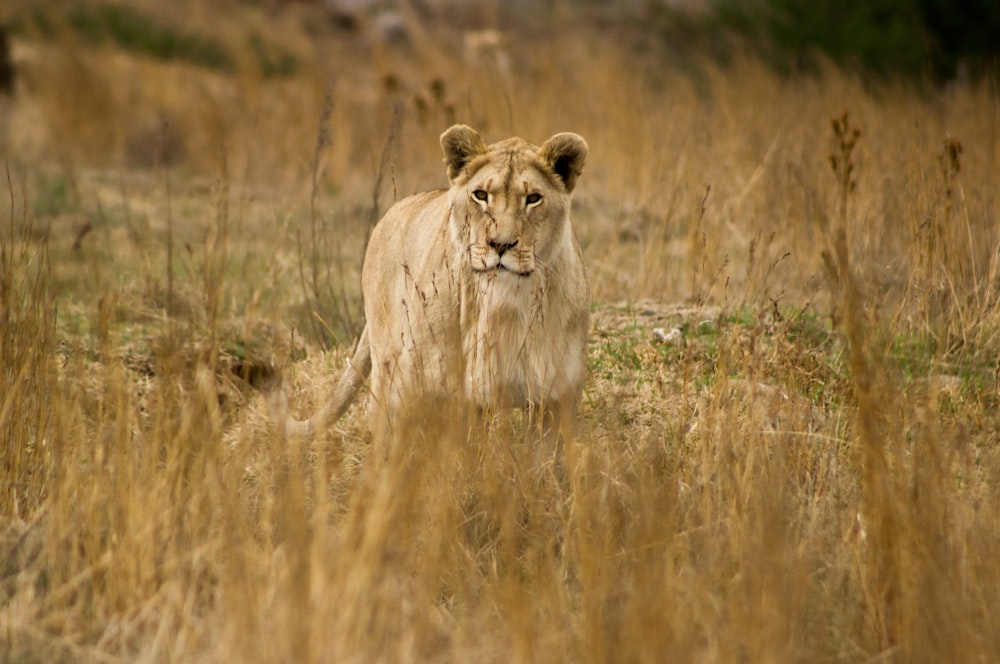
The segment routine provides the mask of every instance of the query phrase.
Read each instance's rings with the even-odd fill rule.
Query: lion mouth
[[[534,270],[521,271],[514,269],[502,264],[499,264],[493,267],[473,267],[473,271],[481,275],[487,276],[503,274],[524,278],[529,277],[533,274]]]
[[[511,268],[507,266],[500,262],[496,269],[497,272],[503,272],[521,277],[527,277],[532,274],[532,270],[522,271],[516,270]]]
[[[480,257],[473,255],[470,261],[470,266],[474,272],[484,275],[496,275],[501,273],[521,277],[528,277],[532,275],[536,267],[529,262],[510,260],[505,260],[505,257],[495,255],[491,256]]]

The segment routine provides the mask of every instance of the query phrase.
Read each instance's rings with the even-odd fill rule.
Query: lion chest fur
[[[475,274],[465,283],[465,294],[462,299],[464,376],[464,390],[467,398],[482,406],[519,407],[542,403],[569,403],[575,399],[585,373],[585,348],[588,317],[557,286],[553,267],[547,267],[527,279],[497,271],[483,275]]]

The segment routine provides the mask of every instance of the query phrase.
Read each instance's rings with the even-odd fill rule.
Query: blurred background
[[[897,229],[917,225],[935,203],[925,183],[941,181],[935,157],[952,138],[966,149],[960,161],[987,179],[996,172],[996,66],[1000,43],[1000,4],[983,0],[958,4],[935,0],[633,0],[613,3],[572,0],[220,0],[47,2],[14,0],[0,10],[0,150],[27,195],[26,207],[67,258],[61,287],[90,294],[117,280],[122,289],[140,282],[152,309],[161,309],[167,231],[187,253],[171,253],[173,262],[191,258],[191,274],[201,270],[214,238],[235,238],[228,259],[249,282],[260,272],[273,273],[267,292],[236,292],[232,298],[287,315],[325,347],[358,331],[357,267],[368,230],[390,203],[412,192],[446,185],[436,137],[453,122],[470,123],[491,142],[517,133],[538,144],[555,131],[576,130],[592,144],[587,176],[577,194],[577,228],[591,264],[596,299],[615,301],[649,297],[701,301],[738,292],[753,270],[726,270],[733,256],[746,254],[757,236],[774,239],[769,260],[790,252],[784,291],[792,298],[820,299],[816,223],[828,215],[838,182],[829,172],[830,120],[850,111],[867,138],[858,149],[867,172],[852,221],[863,225],[855,244],[869,277],[887,292],[907,281],[906,270],[885,272],[909,251]],[[912,186],[927,194],[922,210],[905,209],[900,193]],[[988,264],[988,240],[981,243],[978,265]],[[994,198],[985,191],[975,197],[988,211]]]
[[[954,3],[943,0],[633,0],[611,3],[582,0],[225,0],[217,2],[132,0],[76,2],[13,0],[0,9],[0,94],[6,95],[2,145],[12,152],[40,153],[98,164],[150,165],[159,156],[164,163],[202,166],[225,117],[266,114],[285,104],[288,123],[315,130],[327,95],[339,119],[349,113],[353,125],[384,119],[363,110],[403,104],[406,118],[440,127],[455,119],[486,120],[489,114],[476,99],[487,88],[504,87],[505,107],[532,101],[510,87],[517,80],[570,75],[553,64],[582,70],[618,57],[657,80],[668,70],[681,70],[704,88],[705,67],[756,58],[784,76],[814,75],[830,64],[872,80],[901,80],[920,88],[961,84],[993,76],[1000,48],[1000,4],[986,0]],[[575,104],[597,109],[612,99],[595,99],[577,86]],[[567,52],[567,43],[586,52],[592,61]],[[33,100],[12,112],[10,98]],[[506,109],[509,116],[526,112],[520,107]],[[572,75],[589,78],[593,71],[575,71]]]

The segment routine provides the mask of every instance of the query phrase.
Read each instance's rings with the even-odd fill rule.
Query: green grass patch
[[[130,6],[111,4],[88,5],[78,4],[69,11],[68,24],[79,34],[96,43],[108,41],[127,51],[165,60],[178,60],[218,70],[229,70],[233,68],[232,58],[222,44],[212,38],[196,33],[182,30],[158,20]]]

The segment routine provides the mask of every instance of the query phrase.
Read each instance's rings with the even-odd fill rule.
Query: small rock
[[[683,334],[681,330],[675,327],[667,331],[663,328],[653,328],[652,332],[657,342],[661,343],[665,343],[673,345],[679,345],[683,339]]]

